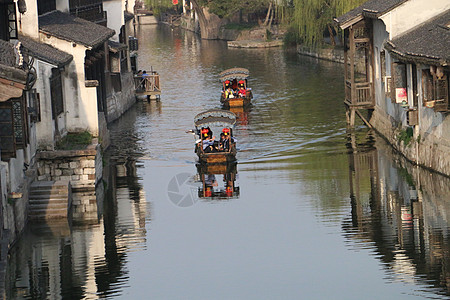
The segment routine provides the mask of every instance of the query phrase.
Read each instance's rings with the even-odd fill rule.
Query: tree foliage
[[[167,11],[172,10],[174,6],[172,2],[172,0],[145,0],[145,3],[148,8],[152,10],[155,15],[158,16],[163,12]]]
[[[359,5],[367,0],[293,0],[294,7],[293,20],[293,29],[296,34],[299,41],[307,45],[318,45],[323,43],[323,33],[332,22],[334,17],[339,16]]]
[[[240,0],[196,0],[200,7],[208,7],[209,11],[217,15],[222,18],[225,17],[229,17],[241,10],[247,13],[252,13],[267,9],[271,0],[248,0],[244,1]]]

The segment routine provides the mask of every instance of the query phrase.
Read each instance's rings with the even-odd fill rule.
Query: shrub
[[[83,131],[85,132],[77,133],[69,133],[62,139],[57,143],[56,148],[59,150],[69,150],[82,149],[86,148],[86,146],[91,144],[92,140],[92,134],[87,131]]]

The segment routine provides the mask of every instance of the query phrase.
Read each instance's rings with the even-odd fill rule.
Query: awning
[[[249,77],[249,73],[248,69],[242,68],[232,68],[224,71],[219,74],[221,83],[222,82],[228,80],[232,80],[236,79],[239,80],[243,80]]]
[[[224,110],[220,110],[216,109],[217,110],[209,110],[201,113],[195,116],[194,121],[195,126],[198,127],[218,126],[227,127],[232,127],[236,122],[236,116],[233,112]]]

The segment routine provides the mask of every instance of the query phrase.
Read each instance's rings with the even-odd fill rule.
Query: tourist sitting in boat
[[[230,85],[225,92],[225,98],[227,99],[234,98],[234,92],[232,88],[231,87]]]
[[[230,149],[230,145],[234,143],[236,143],[236,139],[233,137],[231,137],[231,133],[229,128],[223,128],[223,130],[222,131],[225,138],[223,142],[222,147],[223,151],[229,151]]]
[[[224,90],[225,90],[229,89],[227,88],[230,87],[231,82],[228,80],[227,79],[224,83]]]
[[[238,91],[238,96],[241,97],[245,97],[246,95],[246,88],[245,90],[244,86],[241,86]]]
[[[219,147],[219,151],[223,151],[224,148],[225,136],[223,132],[220,134]]]
[[[218,150],[215,146],[214,139],[215,141],[215,137],[213,135],[212,137],[212,132],[209,128],[205,128],[201,130],[202,136],[202,143],[203,151],[204,153],[208,153],[217,152]]]

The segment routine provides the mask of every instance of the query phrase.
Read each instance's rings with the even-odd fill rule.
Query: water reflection
[[[279,49],[226,49],[226,43],[218,41],[203,41],[194,35],[164,27],[151,26],[140,29],[140,68],[149,70],[151,65],[160,73],[163,87],[161,102],[138,103],[110,128],[112,145],[105,155],[105,197],[99,201],[94,223],[32,225],[10,252],[7,270],[7,299],[87,299],[100,298],[215,299],[220,298],[265,299],[356,299],[379,298],[394,299],[417,297],[448,298],[450,245],[449,232],[449,179],[408,165],[372,133],[362,128],[346,136],[342,66],[299,56]],[[239,170],[196,170],[191,136],[184,133],[192,127],[192,116],[203,110],[220,107],[216,75],[226,68],[234,67],[237,56],[251,73],[250,83],[255,93],[251,111],[237,111],[238,121],[234,132],[238,140]],[[168,184],[180,174],[189,179],[185,190],[200,199],[188,207],[175,206],[168,196]],[[207,185],[212,186],[211,196],[205,194]],[[233,195],[227,195],[227,186],[232,187]]]
[[[353,249],[371,249],[384,266],[388,281],[411,283],[418,285],[422,291],[450,296],[450,241],[449,237],[450,187],[450,179],[411,165],[397,154],[393,153],[390,147],[382,140],[377,137],[376,148],[362,144],[357,146],[353,143],[353,147],[349,154],[351,216],[343,221],[342,226],[344,235]]]
[[[11,251],[7,269],[8,277],[6,292],[7,299],[88,299],[103,298],[113,294],[120,294],[126,284],[129,275],[126,266],[130,252],[144,250],[146,246],[146,224],[150,219],[149,208],[140,181],[139,171],[140,165],[137,161],[144,154],[137,141],[139,139],[132,127],[135,123],[139,108],[133,108],[111,128],[112,147],[105,155],[104,177],[102,185],[106,185],[106,194],[97,193],[98,212],[99,216],[97,220],[90,218],[85,222],[76,219],[74,223],[65,221],[58,222],[53,220],[46,223],[31,223],[27,230]]]
[[[198,198],[206,200],[220,200],[235,199],[239,197],[240,189],[236,181],[237,177],[237,163],[232,163],[228,164],[217,164],[213,165],[201,164],[197,164],[197,169],[198,181],[201,185],[198,189]]]

